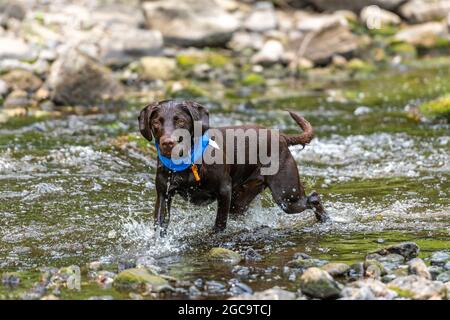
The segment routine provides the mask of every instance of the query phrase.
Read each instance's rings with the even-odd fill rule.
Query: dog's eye
[[[185,122],[183,119],[179,119],[175,121],[177,127],[178,126],[182,126],[186,123]]]

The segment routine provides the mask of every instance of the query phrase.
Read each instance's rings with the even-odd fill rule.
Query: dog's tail
[[[288,146],[297,145],[301,145],[305,146],[306,144],[310,143],[314,136],[314,132],[313,128],[309,122],[304,118],[290,111],[289,112],[289,113],[296,123],[300,126],[303,131],[303,133],[296,135],[284,135]]]

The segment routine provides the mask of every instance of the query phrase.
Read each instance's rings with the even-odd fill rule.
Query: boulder
[[[37,53],[26,43],[21,39],[16,38],[8,36],[3,36],[5,37],[0,36],[0,61],[6,59],[10,59],[26,61],[33,60],[37,57]]]
[[[420,23],[427,22],[435,20],[439,20],[447,17],[450,12],[450,0],[412,0],[407,2],[398,9],[399,13],[410,22],[415,23]]]
[[[170,79],[174,75],[176,68],[176,60],[171,58],[161,57],[144,57],[139,60],[138,73],[140,78],[144,80],[155,80],[159,79],[162,80],[166,80]]]
[[[236,264],[240,262],[242,258],[240,254],[228,249],[218,247],[216,248],[212,248],[209,252],[207,258],[211,261],[217,261],[224,262],[232,264]]]
[[[22,90],[14,90],[8,95],[3,103],[3,107],[7,109],[23,108],[27,108],[35,106],[36,102],[32,100],[26,92]]]
[[[113,285],[116,289],[124,291],[143,291],[149,289],[154,292],[157,292],[164,288],[168,286],[168,281],[160,276],[155,274],[151,273],[145,269],[141,268],[134,268],[132,269],[127,269],[119,273],[114,279]]]
[[[350,266],[344,263],[329,263],[321,267],[321,269],[327,272],[332,276],[342,276],[348,274],[349,269],[350,271]]]
[[[405,259],[402,255],[394,253],[383,255],[376,253],[371,253],[366,256],[366,262],[375,261],[379,263],[382,270],[389,271],[390,271],[397,268],[403,263],[404,263]]]
[[[29,71],[23,70],[17,69],[19,70],[14,70],[7,73],[1,78],[14,90],[22,90],[28,92],[33,92],[39,89],[42,84],[42,80],[31,72]]]
[[[143,7],[147,20],[148,25],[152,28],[161,31],[166,43],[184,46],[223,46],[230,40],[233,33],[239,27],[239,23],[236,17],[228,13],[214,0],[160,0],[158,1],[144,2]]]
[[[438,275],[436,278],[437,281],[440,281],[445,283],[450,281],[450,271],[445,271],[447,272],[444,272]]]
[[[51,98],[54,102],[59,104],[88,106],[113,100],[117,100],[123,95],[123,89],[119,82],[114,79],[110,70],[95,61],[77,50],[72,48],[63,53],[58,60],[53,63],[49,77],[48,76],[47,84],[51,91]]]
[[[409,26],[399,31],[394,37],[398,41],[409,43],[413,45],[425,47],[433,47],[438,43],[440,39],[444,39],[448,38],[448,29],[446,25],[442,23],[438,22],[429,22],[422,24]]]
[[[397,297],[397,293],[387,288],[385,284],[377,280],[371,279],[365,279],[352,282],[345,286],[340,295],[342,300],[389,300]]]
[[[359,12],[363,8],[370,5],[377,5],[383,9],[392,10],[396,9],[396,8],[407,0],[308,0],[308,2],[312,4],[317,8],[321,10],[331,11],[342,10],[350,10],[355,12]]]
[[[450,260],[450,252],[444,251],[437,251],[432,254],[430,258],[431,264],[431,265],[438,266],[444,266],[448,260],[449,262]]]
[[[397,254],[402,256],[406,259],[408,260],[413,258],[417,256],[420,250],[417,244],[413,242],[403,242],[397,244],[391,245],[384,248],[379,249],[373,252],[379,255],[384,256],[391,254]]]
[[[256,292],[253,294],[244,294],[230,298],[229,300],[295,300],[296,298],[296,293],[281,289],[278,287],[273,287],[273,288],[265,290],[260,292]]]
[[[441,297],[445,297],[445,287],[442,282],[436,281],[432,281],[416,275],[408,275],[410,276],[399,277],[395,279],[388,284],[388,288],[392,290],[397,292],[401,297],[410,298],[416,300],[422,300],[433,299]]]
[[[311,297],[316,298],[324,299],[337,298],[341,291],[341,287],[327,272],[315,267],[307,269],[300,278],[300,287],[303,293]]]
[[[283,46],[281,42],[277,40],[268,40],[263,46],[260,51],[255,54],[251,59],[251,63],[260,64],[268,65],[283,61],[284,50]]]
[[[124,24],[115,24],[105,29],[99,38],[98,44],[99,50],[99,59],[103,64],[112,65],[124,65],[143,56],[155,55],[161,52],[163,45],[163,39],[162,35],[159,31],[134,28]]]
[[[246,19],[244,23],[244,27],[250,31],[257,32],[263,32],[275,29],[277,26],[277,18],[272,2],[257,2],[252,9],[251,13]]]
[[[396,14],[373,5],[363,8],[360,14],[360,18],[361,22],[365,24],[367,28],[372,29],[380,29],[383,27],[391,25],[397,25],[401,23],[401,18]]]
[[[433,279],[426,265],[422,259],[418,258],[414,258],[408,262],[408,269],[411,274],[414,274],[429,280]]]

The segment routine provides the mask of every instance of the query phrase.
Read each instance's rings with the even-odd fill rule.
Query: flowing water
[[[264,95],[251,105],[232,100],[226,101],[227,105],[237,106],[233,112],[225,112],[216,106],[211,112],[213,125],[255,122],[290,132],[299,130],[283,109],[296,110],[312,123],[316,131],[317,138],[304,149],[295,147],[291,149],[308,192],[314,189],[321,193],[332,222],[324,224],[316,224],[312,211],[290,216],[284,213],[272,202],[270,193],[264,193],[245,216],[231,221],[224,233],[217,235],[211,233],[215,215],[215,206],[195,207],[175,198],[168,235],[164,238],[159,238],[152,228],[152,213],[155,202],[154,173],[154,158],[132,150],[127,152],[113,146],[112,139],[129,133],[137,139],[137,116],[140,106],[131,106],[124,111],[99,115],[67,115],[56,119],[40,118],[18,118],[0,126],[0,270],[32,270],[44,266],[82,265],[97,260],[117,266],[117,261],[136,260],[156,266],[161,272],[189,282],[199,278],[224,282],[236,277],[230,266],[208,262],[205,256],[210,247],[221,246],[243,253],[251,247],[264,257],[261,261],[240,263],[251,268],[252,276],[243,281],[256,291],[279,285],[294,290],[299,286],[283,273],[283,266],[298,252],[305,252],[317,258],[350,263],[362,259],[368,251],[387,244],[410,240],[419,243],[423,258],[432,250],[450,248],[450,211],[449,207],[450,147],[449,125],[436,123],[420,124],[408,118],[405,108],[450,91],[450,70],[448,62],[419,68],[395,69],[360,79],[319,83],[320,90],[297,83],[282,83],[280,90],[294,94],[281,98]],[[104,290],[92,284],[84,283],[81,293],[63,293],[64,297],[83,298],[93,295],[125,296],[112,289]],[[222,297],[224,293],[220,292],[210,297]]]

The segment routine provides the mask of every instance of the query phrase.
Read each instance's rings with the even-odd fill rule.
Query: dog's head
[[[140,113],[139,118],[139,126],[141,134],[148,140],[151,141],[153,136],[159,146],[161,154],[167,157],[171,157],[172,151],[177,145],[183,143],[185,137],[179,134],[181,128],[190,134],[191,139],[190,144],[194,136],[194,124],[196,123],[201,126],[202,135],[209,127],[209,113],[207,109],[196,102],[189,101],[165,100],[159,102],[147,105]],[[181,153],[179,156],[183,156]]]

